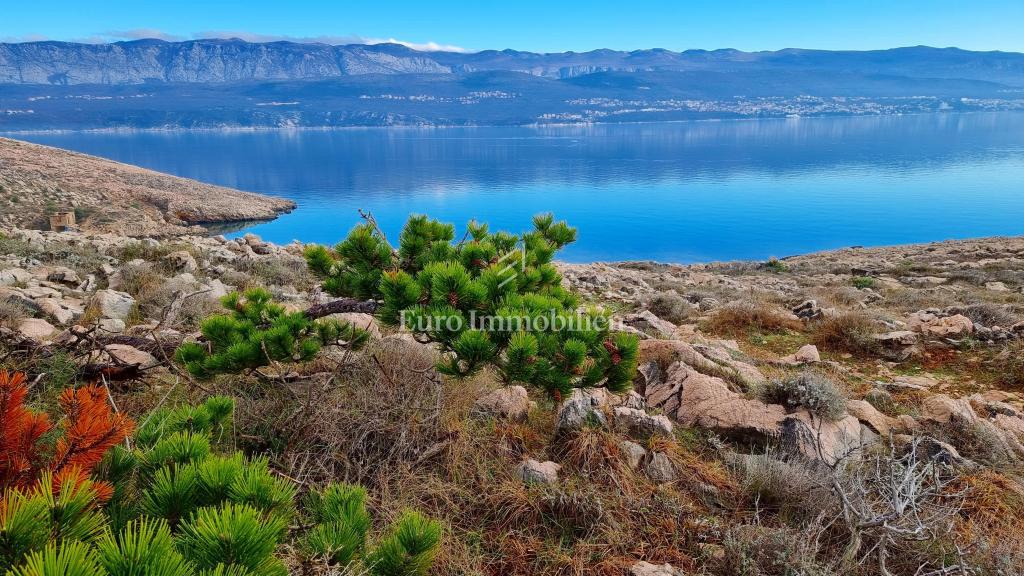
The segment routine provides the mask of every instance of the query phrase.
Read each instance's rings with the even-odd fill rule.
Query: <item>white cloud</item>
[[[172,34],[153,28],[136,28],[138,29],[106,31],[99,36],[120,40],[158,39],[172,42],[187,39],[184,37]]]
[[[0,36],[0,42],[8,43],[37,42],[49,40],[49,38],[43,35],[37,34],[26,34],[28,35],[14,36]]]

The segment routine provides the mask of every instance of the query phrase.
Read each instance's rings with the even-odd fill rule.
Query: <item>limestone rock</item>
[[[128,293],[107,289],[95,292],[90,301],[90,306],[95,306],[103,317],[118,320],[124,320],[128,318],[136,301]]]
[[[191,273],[197,271],[199,267],[197,262],[192,254],[186,250],[182,250],[171,253],[164,257],[164,262],[172,269],[179,272],[187,272]]]
[[[648,477],[653,481],[660,484],[672,482],[677,478],[677,474],[670,460],[667,455],[661,452],[653,452],[645,467],[645,471]]]
[[[685,576],[684,572],[675,568],[669,564],[656,565],[645,561],[639,561],[630,568],[629,576]]]
[[[666,416],[660,415],[653,416],[640,409],[619,406],[614,409],[615,426],[618,430],[641,437],[660,436],[672,438],[673,426],[671,422]]]
[[[644,310],[638,313],[626,315],[622,320],[625,325],[636,329],[645,334],[658,338],[670,338],[676,331],[676,325],[660,318],[648,310]]]
[[[506,386],[490,393],[478,399],[474,404],[473,413],[479,416],[486,416],[520,421],[525,420],[531,407],[531,403],[526,389],[521,386]]]
[[[557,415],[556,430],[561,433],[575,431],[587,426],[595,425],[604,428],[608,426],[606,412],[609,406],[609,399],[607,390],[603,388],[584,389],[576,388],[562,404]]]
[[[647,453],[646,449],[638,443],[628,440],[622,440],[619,444],[620,451],[628,467],[634,470],[638,468],[643,460]]]
[[[878,411],[874,406],[867,402],[862,400],[847,400],[846,404],[848,413],[869,427],[876,433],[882,436],[888,436],[894,426],[893,419]]]
[[[793,354],[781,358],[779,362],[783,364],[794,365],[800,365],[821,362],[820,354],[816,346],[812,344],[806,344],[800,348]]]
[[[17,328],[17,332],[22,336],[39,342],[44,341],[56,333],[56,328],[48,322],[42,319],[28,318],[20,321]]]
[[[901,330],[881,334],[877,334],[873,337],[879,346],[879,352],[882,357],[893,361],[900,362],[907,360],[917,354],[920,351],[917,349],[918,337],[916,333],[908,330]]]
[[[552,461],[540,462],[533,459],[527,459],[520,464],[516,470],[517,477],[527,484],[554,484],[558,482],[558,473],[562,466]]]
[[[19,268],[12,268],[10,269],[0,270],[0,286],[10,286],[18,284],[23,284],[28,282],[32,279],[32,275],[28,272]]]
[[[136,365],[143,369],[147,369],[159,365],[160,362],[151,354],[147,352],[139,350],[131,346],[122,344],[110,344],[104,347],[104,351],[117,363],[128,365]]]
[[[934,320],[921,326],[921,330],[925,335],[937,338],[961,338],[969,335],[974,332],[974,323],[970,319],[963,315],[957,314],[957,315],[940,318]]]

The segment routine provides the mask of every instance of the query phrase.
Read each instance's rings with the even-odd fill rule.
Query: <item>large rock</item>
[[[646,340],[639,343],[639,359],[642,366],[647,365],[646,369],[651,370],[649,362],[657,363],[656,377],[660,377],[669,367],[677,362],[681,362],[704,374],[719,376],[727,376],[747,384],[761,384],[767,380],[757,368],[745,362],[735,359],[730,351],[722,346],[712,345],[694,345],[676,340]],[[640,383],[641,387],[649,384],[645,381]],[[645,374],[646,379],[650,379],[651,374]]]
[[[872,404],[862,400],[847,400],[846,404],[848,413],[866,425],[876,433],[884,436],[888,436],[894,427],[899,427],[900,425],[895,423],[893,419],[877,410]]]
[[[630,569],[629,576],[685,576],[685,572],[677,569],[668,563],[659,565],[650,563],[645,561],[641,561],[634,564]]]
[[[78,287],[83,282],[77,272],[67,267],[58,266],[49,270],[46,276],[46,280],[52,282],[72,287]]]
[[[522,480],[525,484],[554,484],[558,482],[558,473],[562,466],[552,461],[540,462],[533,459],[529,459],[522,462],[516,469],[516,476]]]
[[[936,319],[928,323],[924,324],[920,327],[923,334],[936,338],[962,338],[968,336],[974,332],[974,325],[973,321],[962,315],[959,314]]]
[[[127,293],[107,289],[96,291],[90,301],[90,305],[96,307],[102,317],[119,320],[126,320],[130,314],[136,301]]]
[[[17,268],[12,268],[10,269],[0,270],[0,286],[10,286],[18,284],[24,284],[28,282],[32,279],[32,275],[27,271]]]
[[[42,319],[28,318],[20,321],[17,328],[17,332],[22,336],[29,339],[41,342],[47,340],[57,332],[56,328],[48,322]]]
[[[152,354],[135,348],[131,346],[122,344],[110,344],[104,347],[104,351],[110,356],[115,363],[127,365],[134,365],[144,369],[152,368],[160,363]]]
[[[801,365],[820,362],[820,354],[816,346],[812,344],[806,344],[800,348],[793,354],[784,357],[779,360],[780,363],[788,365]]]
[[[879,334],[872,336],[879,347],[879,352],[882,357],[892,361],[901,362],[909,359],[919,353],[918,345],[918,337],[915,332],[907,330],[902,330]]]
[[[756,400],[746,398],[730,389],[729,385],[719,377],[704,375],[682,362],[677,362],[670,367],[663,382],[646,390],[646,397],[648,406],[660,408],[686,426],[697,426],[717,432],[727,436],[762,439],[773,437],[778,431],[787,413],[781,405],[768,405]]]
[[[625,325],[635,329],[647,335],[659,338],[671,338],[674,334],[677,328],[675,324],[660,318],[648,310],[644,310],[638,313],[629,314],[623,317],[622,321]]]
[[[877,441],[877,435],[861,425],[857,418],[849,415],[839,420],[833,421],[826,420],[811,414],[804,409],[786,417],[782,425],[781,436],[784,444],[797,449],[808,457],[820,459],[829,464],[837,462],[859,450]]]
[[[652,436],[672,437],[673,426],[670,420],[664,415],[651,415],[641,409],[619,406],[614,409],[615,426],[617,430],[645,438]]]
[[[573,390],[569,397],[560,406],[556,422],[556,430],[560,433],[572,432],[588,426],[597,426],[605,428],[609,425],[606,414],[610,404],[608,391],[603,388],[596,388],[584,389],[578,388]]]
[[[526,389],[521,386],[506,386],[490,393],[478,399],[475,403],[473,409],[474,415],[500,418],[520,421],[526,419],[531,407],[531,403]]]
[[[650,479],[655,482],[661,484],[672,482],[677,478],[677,474],[671,461],[666,454],[659,452],[653,452],[645,467],[645,472]]]
[[[73,322],[82,312],[80,309],[74,310],[64,304],[63,300],[52,298],[41,298],[34,302],[39,306],[40,310],[60,324],[67,325]]]
[[[164,262],[173,270],[179,272],[186,272],[191,273],[196,271],[199,267],[197,262],[191,253],[185,250],[170,253],[164,257]]]

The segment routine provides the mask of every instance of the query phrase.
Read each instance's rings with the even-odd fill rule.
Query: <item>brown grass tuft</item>
[[[745,333],[751,330],[762,332],[779,333],[789,331],[798,331],[802,329],[802,323],[787,312],[766,302],[745,300],[728,304],[718,309],[712,313],[704,328],[715,334],[732,336]]]
[[[877,331],[874,321],[866,315],[861,313],[852,312],[824,318],[815,322],[812,331],[812,342],[821,349],[830,351],[851,353],[860,356],[868,356],[877,351],[877,344],[872,337]]]

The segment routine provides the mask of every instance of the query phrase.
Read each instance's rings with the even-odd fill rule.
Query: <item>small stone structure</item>
[[[76,223],[75,213],[72,211],[65,211],[61,212],[56,212],[49,217],[50,229],[57,232],[62,232],[75,229]]]

